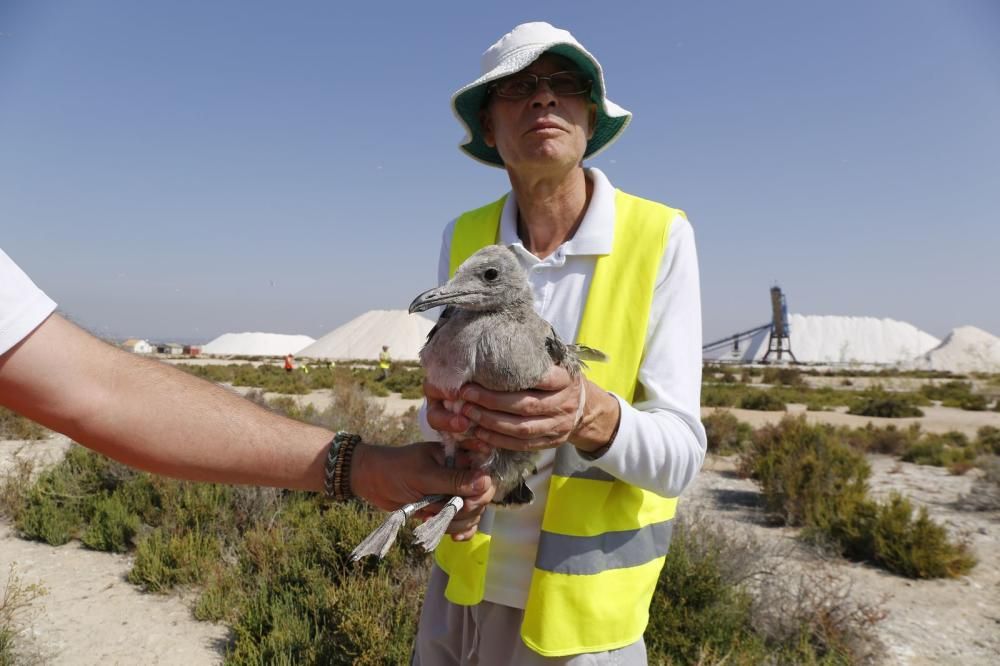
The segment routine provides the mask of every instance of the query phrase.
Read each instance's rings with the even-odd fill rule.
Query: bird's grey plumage
[[[550,325],[535,312],[531,288],[525,271],[512,251],[499,244],[480,249],[462,264],[448,283],[419,295],[410,306],[411,313],[442,305],[447,305],[419,355],[428,381],[452,399],[446,402],[459,412],[458,390],[469,381],[495,391],[521,391],[535,387],[553,365],[561,365],[575,378],[583,367],[582,357],[591,360],[606,360],[600,352],[581,346],[564,344]],[[524,480],[535,470],[536,453],[497,449],[485,464],[497,489],[492,502],[505,505],[529,503],[533,497]],[[417,538],[430,550],[436,546],[457,508],[440,513],[417,529]],[[464,437],[442,432],[442,443],[449,458],[455,454],[456,440]]]

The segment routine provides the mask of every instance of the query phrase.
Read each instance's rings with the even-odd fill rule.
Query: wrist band
[[[361,436],[344,431],[338,431],[330,443],[324,468],[324,485],[326,496],[336,501],[345,501],[354,497],[350,484],[351,463],[354,450],[357,444],[361,443]]]

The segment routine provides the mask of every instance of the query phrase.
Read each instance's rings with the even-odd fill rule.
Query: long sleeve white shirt
[[[0,249],[0,355],[5,353],[22,340],[36,328],[55,310],[56,304],[32,282],[30,278]]]
[[[592,464],[617,478],[666,497],[677,497],[690,484],[703,462],[706,449],[705,432],[700,420],[701,352],[701,316],[699,278],[693,230],[687,219],[678,214],[673,220],[654,289],[644,357],[639,372],[640,389],[631,405],[617,395],[621,408],[621,422],[613,445]],[[529,253],[517,235],[517,202],[513,193],[509,194],[500,218],[500,242],[512,248],[527,271],[534,295],[536,311],[552,325],[563,341],[575,341],[598,256],[612,250],[615,214],[615,190],[602,172],[592,168],[586,172],[593,185],[591,201],[576,234],[544,260]],[[515,509],[492,508],[490,559],[488,563],[485,600],[524,609],[554,460],[554,449],[541,453],[537,473],[527,480],[536,497],[531,506]],[[454,220],[444,229],[439,265],[439,283],[447,282]],[[421,412],[421,425],[428,439],[438,439]]]

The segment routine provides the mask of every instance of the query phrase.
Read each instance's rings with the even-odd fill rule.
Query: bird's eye
[[[491,282],[496,280],[499,276],[499,271],[494,268],[490,268],[485,271],[483,275],[486,280]]]

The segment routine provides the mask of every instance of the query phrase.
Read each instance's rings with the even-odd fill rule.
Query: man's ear
[[[588,125],[588,131],[587,136],[588,140],[592,139],[596,130],[597,118],[597,105],[592,103],[589,108]]]
[[[491,148],[496,148],[496,143],[492,124],[492,120],[487,107],[479,111],[479,119],[484,143]]]

